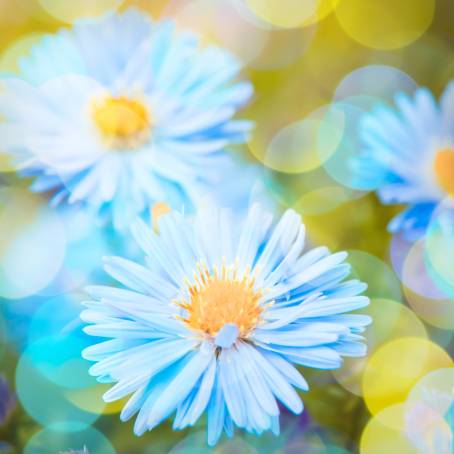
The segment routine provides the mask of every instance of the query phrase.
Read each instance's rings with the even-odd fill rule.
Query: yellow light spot
[[[246,3],[253,13],[263,20],[278,27],[290,28],[306,26],[319,21],[329,14],[339,0],[264,0],[246,0]]]
[[[434,168],[437,180],[442,189],[447,193],[452,196],[454,196],[454,149],[446,149],[438,152],[435,157],[434,164]]]
[[[38,0],[39,5],[49,14],[55,18],[64,22],[71,23],[79,19],[86,18],[91,18],[98,17],[107,13],[115,10],[120,7],[124,0],[79,0],[74,2],[68,1],[44,0]]]
[[[283,173],[296,174],[313,171],[327,161],[337,150],[343,138],[345,122],[345,115],[337,108],[327,105],[318,108],[301,120],[288,124],[281,129],[269,140],[273,130],[263,123],[261,127],[256,129],[249,142],[250,152],[267,167]]]
[[[362,381],[362,389],[366,405],[372,414],[376,414],[387,406],[404,402],[415,383],[430,371],[445,367],[449,367],[453,364],[449,354],[436,344],[428,340],[414,337],[403,337],[387,343],[374,352],[367,362]]]
[[[364,358],[345,358],[341,368],[333,371],[333,376],[344,388],[357,395],[362,395],[361,384],[365,367],[369,359],[378,348],[388,342],[404,337],[414,337],[427,339],[428,337],[425,327],[416,314],[403,304],[392,300],[382,299],[372,299],[370,305],[362,311],[371,317],[373,322],[365,332],[366,342],[368,349],[368,355]]]
[[[118,149],[133,149],[142,145],[150,138],[151,132],[151,124],[149,112],[145,105],[140,101],[123,97],[108,97],[96,102],[93,107],[93,119],[101,135],[102,139],[109,148]]]
[[[214,336],[227,323],[234,324],[238,327],[240,337],[245,338],[256,326],[263,309],[259,302],[263,294],[261,290],[254,290],[255,279],[246,272],[243,277],[239,277],[236,268],[223,265],[220,274],[216,268],[211,275],[205,266],[198,266],[198,272],[195,278],[195,284],[189,286],[189,301],[184,300],[176,303],[187,311],[187,317],[182,320],[193,329]]]
[[[391,453],[408,454],[415,454],[419,452],[412,443],[407,434],[406,425],[406,413],[404,404],[395,404],[384,409],[377,415],[371,418],[363,431],[360,442],[360,454],[382,454],[387,452]]]
[[[70,389],[63,391],[68,400],[76,406],[84,411],[96,414],[112,414],[119,413],[127,402],[128,398],[123,398],[110,403],[103,402],[102,395],[112,386],[105,384],[98,384],[93,387],[78,389]]]
[[[160,217],[172,211],[169,205],[164,202],[159,202],[154,204],[151,208],[151,216],[153,228],[157,233],[158,231],[158,221]]]
[[[386,0],[375,1],[353,0],[344,0],[337,3],[335,11],[340,25],[349,36],[363,45],[376,49],[390,50],[400,48],[410,44],[421,36],[431,24],[434,16],[436,0]]]

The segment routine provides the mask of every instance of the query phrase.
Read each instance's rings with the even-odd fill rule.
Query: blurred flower
[[[194,34],[176,31],[173,21],[153,22],[134,9],[121,14],[111,14],[97,20],[86,20],[76,23],[73,28],[48,37],[32,49],[31,56],[21,61],[21,80],[13,78],[3,79],[0,97],[1,112],[5,118],[0,133],[2,147],[14,156],[23,175],[34,177],[33,191],[54,191],[54,204],[66,199],[70,203],[81,202],[103,217],[112,217],[116,228],[126,227],[137,214],[144,213],[154,202],[165,201],[174,207],[192,210],[199,196],[219,181],[231,158],[223,150],[230,144],[243,142],[252,125],[249,121],[232,120],[236,110],[249,100],[253,89],[249,82],[233,82],[240,70],[239,62],[227,52],[212,46],[200,50],[200,39]]]
[[[134,393],[121,412],[121,420],[126,421],[138,412],[133,431],[138,435],[152,429],[175,411],[174,430],[193,425],[206,409],[208,420],[208,444],[215,445],[224,430],[231,437],[234,425],[257,434],[267,430],[279,432],[277,399],[295,414],[302,412],[303,405],[294,387],[307,391],[308,384],[292,363],[322,369],[335,369],[341,365],[341,356],[362,356],[366,350],[360,334],[371,319],[366,315],[345,313],[367,306],[368,298],[360,295],[367,286],[356,280],[344,281],[350,271],[343,252],[331,255],[327,248],[321,247],[304,253],[305,230],[298,215],[292,210],[287,211],[276,226],[272,227],[272,215],[253,204],[244,223],[234,222],[229,211],[203,206],[190,224],[176,211],[161,216],[158,221],[158,234],[140,220],[132,227],[135,238],[147,256],[147,267],[119,257],[106,258],[105,270],[126,288],[95,286],[86,289],[95,301],[85,302],[87,308],[80,316],[90,325],[84,328],[87,334],[110,339],[83,350],[85,359],[97,362],[89,370],[102,383],[116,383],[104,396],[105,401],[112,402]]]
[[[16,404],[16,398],[14,394],[10,389],[7,379],[2,375],[0,375],[0,425],[5,424],[10,415],[15,408]]]
[[[424,88],[418,89],[413,98],[401,93],[396,97],[397,111],[385,106],[377,107],[374,112],[366,115],[363,122],[361,132],[364,145],[364,153],[355,161],[358,177],[376,188],[381,201],[386,204],[403,204],[408,207],[391,221],[388,228],[393,233],[403,231],[408,239],[414,240],[424,233],[434,209],[444,197],[454,198],[454,82],[448,85],[438,105],[430,91]]]

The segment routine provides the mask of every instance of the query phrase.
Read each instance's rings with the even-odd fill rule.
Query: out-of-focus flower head
[[[112,218],[116,229],[126,227],[134,217],[147,211],[152,203],[164,201],[173,207],[191,212],[199,196],[215,192],[214,187],[231,168],[230,157],[224,150],[230,145],[244,142],[252,122],[232,119],[236,111],[251,98],[252,87],[249,82],[236,80],[241,68],[239,63],[229,52],[213,46],[202,47],[198,35],[178,30],[172,20],[154,21],[134,9],[121,14],[110,14],[100,19],[78,21],[73,27],[46,38],[32,49],[30,56],[21,61],[21,79],[11,78],[2,80],[0,94],[0,111],[4,118],[0,133],[2,149],[14,155],[22,175],[33,177],[32,190],[53,192],[53,202],[82,203],[104,218]]]
[[[229,210],[220,210],[208,205],[201,207],[191,222],[175,211],[161,215],[157,223],[157,232],[139,220],[133,227],[133,234],[146,256],[146,266],[118,257],[106,258],[104,269],[124,287],[94,286],[86,289],[94,300],[86,302],[81,318],[90,325],[83,329],[90,335],[108,339],[84,350],[83,357],[96,363],[89,370],[102,383],[116,383],[103,397],[108,403],[132,395],[120,414],[124,422],[138,413],[134,427],[137,436],[152,429],[176,411],[173,429],[182,429],[195,423],[207,411],[208,443],[214,446],[224,430],[231,437],[235,425],[257,435],[268,430],[279,433],[279,401],[295,414],[302,413],[303,404],[295,389],[308,390],[308,384],[293,364],[322,369],[335,369],[341,365],[342,356],[362,356],[366,350],[361,333],[370,321],[369,316],[347,313],[367,306],[368,298],[360,295],[367,286],[356,280],[345,280],[351,271],[344,252],[332,254],[322,246],[304,253],[305,229],[299,216],[292,210],[287,211],[276,225],[272,225],[272,215],[255,204],[242,222],[234,221]]]
[[[358,177],[371,187],[377,188],[377,193],[381,201],[386,204],[402,204],[407,207],[389,223],[389,230],[394,233],[402,231],[408,239],[415,240],[425,232],[434,209],[444,198],[454,198],[454,82],[450,82],[438,104],[428,89],[419,88],[413,97],[403,94],[396,95],[397,110],[381,105],[365,117],[360,131],[364,146],[363,154],[354,161]]]
[[[7,379],[2,375],[0,375],[0,425],[5,424],[12,412],[16,406],[16,399],[15,395],[11,390],[8,383]]]

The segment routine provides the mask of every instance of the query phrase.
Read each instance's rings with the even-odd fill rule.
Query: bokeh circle
[[[24,448],[23,454],[44,454],[68,452],[78,451],[82,452],[85,447],[90,454],[116,454],[116,451],[108,439],[99,431],[91,427],[76,433],[56,431],[49,428],[43,429],[31,437]]]
[[[365,402],[370,412],[374,414],[391,405],[404,402],[413,385],[422,377],[432,370],[451,366],[452,360],[448,353],[438,345],[428,340],[414,337],[402,337],[385,344],[375,351],[368,361],[365,368],[362,383],[362,389]]]
[[[337,19],[345,32],[352,38],[363,45],[371,48],[385,50],[396,49],[406,46],[420,37],[430,25],[433,19],[435,8],[435,0],[401,0],[397,2],[392,0],[368,1],[360,0],[345,0],[338,3],[335,10]]]
[[[83,18],[91,18],[99,16],[118,9],[125,0],[79,0],[76,2],[71,1],[49,0],[38,0],[41,7],[51,16],[61,21],[70,23]]]

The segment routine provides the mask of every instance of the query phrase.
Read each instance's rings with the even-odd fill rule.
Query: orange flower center
[[[238,329],[240,337],[244,338],[254,329],[264,308],[259,303],[264,292],[254,290],[255,279],[247,273],[241,279],[237,275],[236,267],[227,268],[223,265],[220,274],[216,268],[211,275],[205,266],[199,266],[195,284],[189,286],[189,300],[176,303],[187,311],[188,315],[183,320],[190,328],[210,335],[214,337],[225,324],[234,324]]]
[[[132,149],[137,148],[142,145],[149,139],[151,132],[151,123],[148,110],[142,102],[124,97],[110,97],[110,96],[95,102],[93,106],[93,119],[103,140],[109,148],[116,149]]]
[[[446,149],[437,152],[434,163],[434,168],[437,180],[442,189],[449,195],[454,196],[454,149]]]

